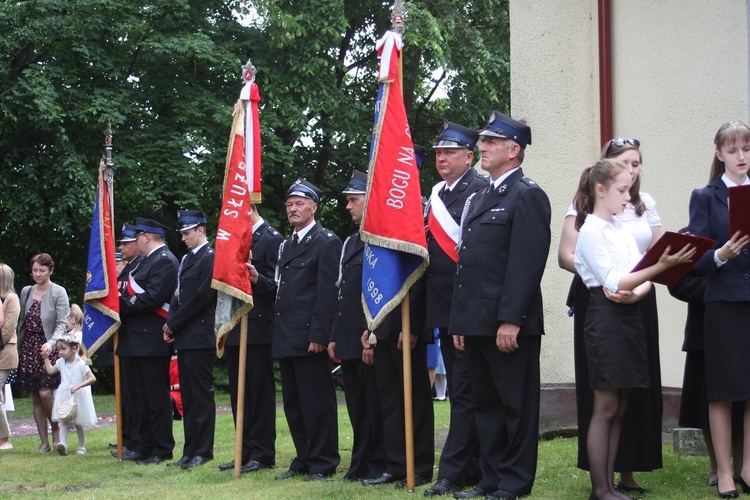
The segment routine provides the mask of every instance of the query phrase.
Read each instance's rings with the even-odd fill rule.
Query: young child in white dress
[[[60,356],[54,366],[46,358],[45,367],[48,374],[61,373],[61,382],[55,392],[52,416],[53,421],[61,422],[60,428],[60,442],[55,446],[60,455],[67,455],[67,436],[70,423],[74,423],[78,438],[77,454],[86,454],[84,427],[97,424],[97,418],[90,386],[95,383],[96,379],[89,367],[79,356],[80,341],[72,334],[68,333],[59,339],[57,343],[57,350]],[[73,422],[62,422],[58,415],[57,409],[59,404],[70,399],[72,394],[77,404],[77,413]]]

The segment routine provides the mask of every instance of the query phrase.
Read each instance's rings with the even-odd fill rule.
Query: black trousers
[[[130,386],[133,382],[132,378],[130,374],[134,372],[135,368],[133,365],[133,358],[129,356],[120,356],[121,403],[122,409],[122,422],[123,446],[128,449],[134,451],[139,448],[140,440],[135,431],[136,427],[131,399],[132,392],[134,389]]]
[[[209,349],[185,349],[177,351],[180,386],[183,405],[183,422],[185,441],[182,456],[187,457],[196,457],[213,458],[213,452],[216,411],[213,382],[213,370],[216,351],[213,347]]]
[[[441,456],[439,464],[438,477],[449,479],[460,486],[464,486],[477,483],[481,476],[479,465],[479,445],[475,422],[474,408],[469,371],[468,354],[464,351],[459,351],[454,348],[452,336],[447,335],[447,329],[440,329],[440,346],[446,371],[451,409],[449,430]]]
[[[386,470],[387,460],[383,428],[383,420],[377,388],[377,384],[374,366],[368,366],[359,359],[341,360],[347,409],[353,430],[353,442],[351,456],[351,464],[345,476],[346,479],[365,479],[379,476]]]
[[[246,355],[245,387],[242,450],[242,464],[246,463],[250,460],[255,460],[263,464],[271,466],[275,465],[276,409],[276,397],[271,344],[248,344]],[[228,373],[231,404],[235,425],[237,418],[237,398],[239,367],[239,346],[225,346],[225,356]]]
[[[480,437],[480,465],[483,475],[477,486],[488,492],[500,490],[518,496],[530,494],[535,479],[538,451],[539,406],[540,392],[540,368],[539,359],[541,340],[540,336],[518,337],[518,350],[510,354],[501,352],[495,344],[495,337],[469,336],[466,341],[472,390],[474,398],[477,432]]]
[[[290,465],[290,470],[315,474],[332,475],[340,462],[338,448],[338,431],[336,394],[331,373],[331,363],[326,350],[320,353],[297,357],[279,358],[285,414],[297,454]]]
[[[382,412],[388,461],[387,472],[403,479],[406,474],[404,398],[403,393],[403,352],[397,348],[397,340],[378,340],[375,355],[376,377]],[[415,474],[427,480],[431,480],[433,474],[434,458],[434,411],[430,384],[426,361],[426,345],[420,340],[411,352],[412,378],[412,394],[413,414]]]
[[[172,411],[169,393],[169,368],[170,356],[156,357],[145,357],[133,356],[132,361],[132,370],[129,375],[130,399],[136,431],[139,436],[140,441],[137,451],[146,456],[156,456],[166,459],[172,458],[173,450],[175,444],[172,431]]]

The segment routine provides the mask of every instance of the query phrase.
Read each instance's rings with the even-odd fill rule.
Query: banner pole
[[[234,479],[241,477],[242,457],[242,445],[244,432],[244,409],[245,391],[246,369],[247,338],[248,322],[247,313],[241,319],[239,354],[239,361],[237,391],[236,428],[234,470]]]
[[[414,438],[413,435],[413,408],[412,385],[411,341],[409,293],[407,293],[402,302],[402,324],[403,340],[402,344],[403,374],[404,414],[405,436],[406,470],[407,490],[413,493],[415,486]]]
[[[120,359],[118,355],[114,354],[114,365],[115,387],[115,406],[116,404],[115,412],[117,416],[116,424],[117,440],[117,457],[119,461],[123,461],[123,424],[122,420],[123,416],[122,407],[121,388],[120,365]],[[115,354],[119,343],[119,329],[113,333],[113,348]]]
[[[122,461],[124,452],[123,431],[122,391],[121,379],[120,358],[116,353],[119,342],[119,329],[113,333],[114,384],[115,386],[115,413],[117,417],[116,424],[117,446],[117,455],[118,461]],[[106,127],[105,140],[104,144],[105,148],[104,169],[105,181],[109,186],[108,192],[110,212],[109,216],[111,221],[114,221],[114,191],[113,180],[115,168],[112,153],[113,149],[112,142],[113,133],[111,124],[108,120]],[[97,173],[102,176],[102,171]]]

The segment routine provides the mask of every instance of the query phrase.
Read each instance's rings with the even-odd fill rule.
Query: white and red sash
[[[135,295],[146,291],[140,287],[134,279],[131,271],[128,276],[127,290],[131,295]],[[170,307],[168,303],[164,303],[161,307],[154,310],[155,313],[161,316],[166,319],[168,315]]]
[[[460,236],[460,227],[452,217],[439,195],[440,190],[446,185],[445,180],[437,184],[433,187],[430,199],[430,210],[428,216],[428,226],[431,234],[440,247],[454,262],[458,262],[458,254],[457,247]]]

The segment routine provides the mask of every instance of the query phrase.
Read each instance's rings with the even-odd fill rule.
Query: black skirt
[[[584,327],[584,336],[589,372],[591,390],[602,389],[649,387],[649,381],[645,339],[639,304],[619,304],[607,299],[601,287],[590,288],[589,304]]]
[[[704,340],[707,395],[708,401],[750,401],[750,364],[748,360],[750,356],[750,303],[744,302],[731,303],[727,302],[707,302],[705,306]]]
[[[624,419],[615,467],[615,472],[650,471],[662,467],[662,418],[663,406],[661,396],[661,388],[658,334],[658,321],[655,288],[639,302],[646,340],[650,382],[649,388],[632,389]],[[593,393],[590,382],[586,348],[584,338],[584,326],[591,293],[576,274],[573,281],[574,293],[574,341],[577,415],[578,427],[578,455],[577,466],[584,470],[589,470],[587,451],[587,433],[593,410]]]

